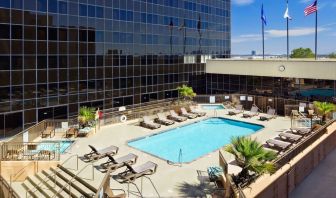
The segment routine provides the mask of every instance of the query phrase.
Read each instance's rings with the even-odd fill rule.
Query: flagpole
[[[287,21],[287,61],[289,58],[289,17],[288,16],[286,17]],[[288,0],[287,1],[287,11],[288,9]]]
[[[315,26],[315,60],[317,60],[317,38],[318,40],[317,35],[317,29],[318,15],[318,10],[316,10],[315,17],[316,15]]]
[[[262,20],[262,46],[263,56],[263,60],[265,59],[265,55],[264,52],[265,54],[264,46],[265,42],[264,44],[264,23]]]

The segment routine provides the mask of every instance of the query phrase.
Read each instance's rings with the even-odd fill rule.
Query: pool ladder
[[[214,117],[218,117],[217,111],[218,110],[214,109]]]
[[[181,168],[182,166],[182,150],[180,147],[178,159],[180,166]]]

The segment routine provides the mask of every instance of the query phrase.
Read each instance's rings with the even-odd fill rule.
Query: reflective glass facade
[[[198,93],[205,92],[205,84],[204,65],[206,58],[219,57],[227,57],[230,53],[230,0],[90,0],[0,0],[0,137],[8,136],[46,118],[64,118],[76,115],[79,107],[83,105],[109,109],[121,106],[130,106],[177,96],[176,87],[187,83],[193,86]]]

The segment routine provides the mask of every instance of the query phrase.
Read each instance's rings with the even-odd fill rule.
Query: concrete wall
[[[247,75],[256,76],[282,77],[297,78],[320,79],[332,80],[336,80],[336,61],[324,61],[302,60],[292,60],[288,61],[284,60],[248,60],[219,59],[215,60],[207,60],[206,73],[219,74]],[[282,71],[280,70],[283,65],[284,70]]]

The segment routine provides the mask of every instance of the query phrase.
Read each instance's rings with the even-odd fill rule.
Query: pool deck
[[[209,166],[218,166],[219,163],[218,150],[208,154],[190,163],[181,165],[169,165],[166,161],[140,151],[133,148],[127,145],[127,141],[156,133],[190,123],[201,120],[214,116],[214,110],[203,110],[208,113],[206,117],[199,118],[180,123],[176,123],[171,126],[163,126],[159,129],[154,130],[146,129],[136,125],[137,121],[131,121],[121,124],[116,124],[102,127],[93,135],[87,138],[75,138],[75,143],[65,154],[61,156],[61,162],[75,154],[81,156],[86,153],[90,152],[88,145],[93,145],[98,148],[103,148],[112,145],[119,146],[119,151],[115,158],[131,153],[138,155],[138,161],[134,166],[139,165],[147,161],[151,161],[159,165],[157,171],[154,175],[149,176],[153,182],[161,197],[201,197],[210,196],[204,194],[204,189],[210,189],[214,187],[210,185],[201,185],[198,177],[197,170],[206,171]],[[247,122],[263,125],[265,128],[250,136],[263,143],[268,139],[275,137],[283,130],[290,128],[290,118],[278,117],[269,121],[258,121],[259,116],[252,118],[242,118],[242,114],[233,116],[227,115],[228,110],[216,110],[217,116]],[[143,196],[148,197],[157,197],[155,191],[148,180],[143,179],[142,192]],[[121,184],[111,178],[111,189],[123,189],[127,191],[127,184]],[[229,164],[229,173],[236,173],[241,169],[233,164]],[[228,162],[233,161],[234,157],[228,154],[225,157]],[[112,173],[112,177],[122,171],[126,168],[122,168]],[[96,170],[97,174],[96,178],[102,178],[105,174],[101,174]],[[136,192],[136,188],[130,184],[130,191]],[[102,159],[94,163],[98,165],[107,159]],[[135,183],[140,187],[141,179],[137,179]],[[134,195],[130,194],[130,197],[137,197]]]

